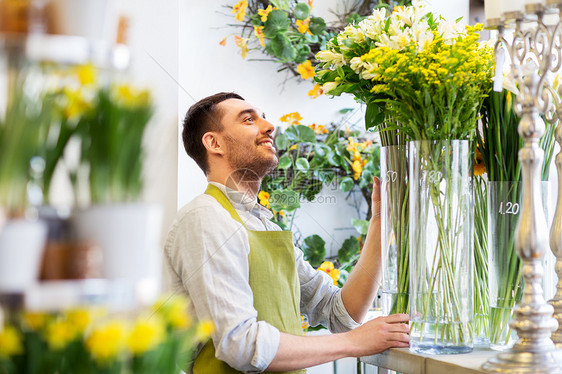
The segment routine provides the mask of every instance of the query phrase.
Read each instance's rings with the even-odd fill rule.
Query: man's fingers
[[[409,342],[410,338],[410,337],[408,334],[404,333],[392,333],[390,334],[389,335],[389,341],[405,342]]]
[[[409,322],[409,315],[407,314],[400,313],[396,314],[393,314],[386,317],[384,317],[386,322],[389,323],[400,323]]]

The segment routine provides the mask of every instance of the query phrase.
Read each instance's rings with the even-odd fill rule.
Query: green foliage
[[[304,259],[308,261],[314,267],[319,267],[324,260],[326,254],[325,241],[318,235],[314,234],[305,238],[303,244],[301,248],[304,254]]]

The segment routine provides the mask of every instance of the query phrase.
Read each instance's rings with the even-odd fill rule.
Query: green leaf
[[[359,243],[356,237],[351,236],[345,240],[342,246],[338,251],[338,260],[343,264],[351,261],[354,255],[359,254]]]
[[[379,103],[374,103],[372,102],[367,104],[366,108],[365,117],[365,126],[367,131],[371,128],[379,126],[384,121],[385,117],[384,112]]]
[[[316,267],[320,266],[324,260],[326,253],[325,242],[320,236],[315,234],[307,237],[304,239],[302,248],[301,248],[304,254],[304,259],[308,261],[312,267]]]
[[[297,170],[301,171],[302,172],[308,172],[310,166],[308,160],[305,158],[301,157],[297,159],[295,163]]]
[[[318,144],[315,144],[315,152],[317,156],[321,157],[325,157],[331,150],[331,149],[328,145],[320,143],[316,143]]]
[[[289,212],[294,210],[300,207],[300,198],[298,193],[294,191],[290,190],[286,190],[280,191],[281,190],[276,190],[271,193],[269,201],[270,205],[273,210],[279,211],[283,210]]]
[[[302,63],[306,61],[311,53],[311,49],[309,45],[307,44],[302,44],[298,46],[297,47],[297,56],[295,60],[296,63]]]
[[[345,177],[340,181],[339,186],[340,190],[344,192],[348,192],[353,188],[354,184],[354,180],[350,177]]]
[[[309,28],[310,32],[314,35],[318,35],[323,33],[326,29],[326,23],[324,19],[320,17],[311,17],[309,25]]]
[[[275,138],[275,144],[278,150],[284,150],[288,148],[290,143],[288,137],[283,132],[282,134],[278,134]]]
[[[292,160],[289,155],[285,154],[279,159],[278,168],[281,169],[288,169],[292,164]]]
[[[369,221],[368,220],[364,220],[353,218],[351,221],[352,224],[357,231],[362,235],[366,235],[368,230],[369,225]]]
[[[339,114],[346,114],[354,110],[354,108],[343,108],[338,111]]]
[[[264,25],[263,32],[266,38],[274,38],[279,35],[287,31],[290,25],[290,21],[287,13],[281,10],[277,9],[269,13],[267,20]]]
[[[282,61],[293,61],[296,57],[297,51],[292,45],[288,38],[281,34],[269,39],[266,43],[266,52],[270,55],[275,57]]]
[[[293,125],[288,128],[285,133],[291,141],[300,143],[305,142],[312,143],[316,143],[316,135],[312,129],[306,126],[302,125]]]
[[[309,16],[310,12],[310,7],[305,3],[298,3],[295,7],[293,12],[294,16],[297,20],[304,20]]]

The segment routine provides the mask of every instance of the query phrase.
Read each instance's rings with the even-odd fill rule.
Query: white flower
[[[365,41],[365,36],[362,30],[361,29],[351,25],[349,26],[348,26],[344,29],[343,34],[354,42],[356,43],[360,43],[364,41]],[[343,47],[343,45],[340,46]]]
[[[363,68],[363,62],[361,61],[361,57],[355,57],[350,60],[350,67],[355,73],[359,74],[360,72]]]
[[[333,90],[340,84],[337,82],[326,82],[322,87],[323,92],[327,93],[327,94],[331,93],[329,92]]]
[[[338,67],[344,66],[345,62],[343,55],[338,53],[333,52],[328,50],[324,50],[317,53],[316,57],[320,62],[324,62],[329,63],[333,66]]]
[[[441,19],[438,25],[438,33],[443,36],[444,43],[448,45],[453,45],[454,39],[458,37],[462,32],[458,23],[452,23],[445,21],[447,20]]]

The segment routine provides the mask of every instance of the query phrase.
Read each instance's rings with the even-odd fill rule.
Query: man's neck
[[[246,194],[250,194],[257,197],[261,184],[261,179],[257,180],[246,180],[243,175],[239,175],[231,174],[227,177],[221,177],[210,173],[207,177],[208,182],[214,182],[219,183],[228,187],[232,189]]]

